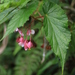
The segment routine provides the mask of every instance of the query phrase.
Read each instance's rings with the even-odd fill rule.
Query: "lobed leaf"
[[[68,28],[68,22],[67,24],[68,20],[67,17],[64,12],[61,8],[61,7],[56,4],[53,3],[49,1],[46,1],[43,8],[44,14],[45,15],[44,20],[44,24],[43,22],[44,26],[44,29],[46,37],[53,49],[53,52],[60,58],[62,67],[62,70],[63,72],[65,60],[68,47],[68,45],[70,41],[71,35],[67,28]]]

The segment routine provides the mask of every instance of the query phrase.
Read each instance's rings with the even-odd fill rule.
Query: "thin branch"
[[[42,64],[45,60],[45,54],[47,43],[47,41],[44,35],[44,44],[43,53],[43,57],[41,62]]]
[[[43,21],[39,20],[36,16],[36,18],[33,16],[30,16],[35,19],[33,20],[37,20],[43,23]]]
[[[39,13],[41,12],[36,12],[40,15],[38,16],[43,16]]]
[[[72,0],[71,5],[72,8],[75,4],[75,0]]]
[[[8,36],[4,38],[2,42],[2,46],[0,48],[0,54],[2,54],[7,45],[8,41]],[[4,35],[6,31],[6,24],[4,24]]]
[[[71,11],[75,13],[75,9],[72,7],[68,6],[64,6],[63,9],[71,10]]]

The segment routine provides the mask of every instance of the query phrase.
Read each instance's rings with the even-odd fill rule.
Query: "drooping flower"
[[[33,45],[31,41],[30,40],[27,44],[27,46],[30,50],[31,47],[33,47]]]
[[[16,41],[20,46],[24,47],[24,39],[21,35],[21,37],[18,37],[16,40]]]
[[[28,30],[26,34],[28,35],[26,36],[30,36],[30,41],[28,41],[26,37],[25,41],[23,37],[24,35],[21,30],[20,31],[17,27],[16,32],[19,32],[20,36],[20,37],[17,38],[16,41],[22,48],[23,46],[25,50],[27,50],[31,48],[32,46],[33,48],[33,43],[31,41],[31,36],[29,35],[34,34],[35,34],[35,31],[33,30]]]
[[[28,49],[27,45],[28,41],[26,39],[24,42],[24,49],[27,50]]]
[[[28,42],[26,39],[24,42],[24,49],[26,50],[30,49],[33,45],[31,41]]]

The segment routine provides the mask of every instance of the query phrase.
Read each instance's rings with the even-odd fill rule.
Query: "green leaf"
[[[9,8],[4,11],[0,13],[0,22],[6,17],[9,13],[10,12],[15,8],[12,7],[10,8]],[[1,24],[2,23],[0,23],[0,24]]]
[[[15,1],[13,0],[1,0],[1,3],[10,2],[11,1]]]
[[[0,75],[6,75],[6,71],[4,67],[0,65]]]
[[[60,58],[62,67],[62,72],[64,68],[64,65],[66,56],[67,48],[68,50],[68,45],[70,41],[71,36],[70,33],[67,28],[68,28],[68,22],[67,24],[68,20],[67,17],[64,12],[61,8],[61,7],[56,4],[53,3],[49,1],[45,2],[43,9],[45,15],[44,20],[44,24],[43,22],[44,26],[44,29],[46,37],[53,49],[53,52]]]
[[[57,0],[50,0],[51,2],[59,4],[58,3],[61,1]],[[45,2],[48,0],[43,0]]]
[[[1,24],[8,20],[14,15],[18,12],[18,9],[17,9],[13,10],[13,11],[3,18],[4,19],[0,21],[0,25]]]
[[[24,52],[26,51],[19,52],[21,53],[17,56],[15,64],[16,65],[15,68],[15,74],[13,75],[22,75],[20,74],[25,75],[32,75],[32,73],[37,71],[39,64],[40,66],[41,59],[42,55],[41,57],[42,53],[42,52],[43,51],[38,48],[33,48],[35,49],[31,49],[31,51],[28,51]],[[36,51],[37,51],[37,52],[36,53]],[[40,54],[41,54],[41,55],[40,56]]]
[[[8,35],[16,30],[16,28],[20,27],[24,25],[24,23],[27,23],[25,22],[29,20],[29,16],[35,11],[38,5],[37,6],[38,2],[37,1],[33,3],[26,8],[25,9],[21,9],[17,12],[19,13],[15,13],[17,14],[15,15],[14,16],[9,23],[8,28],[7,26],[7,30],[5,34],[1,40]]]
[[[19,6],[19,2],[12,0],[8,0],[10,1],[6,1],[0,4],[0,12],[4,11],[4,10],[9,8],[12,7],[18,7]]]
[[[51,50],[49,51],[48,52],[45,57],[46,59],[54,52]]]
[[[57,59],[56,58],[51,60],[47,63],[46,62],[46,66],[45,64],[43,68],[39,70],[37,75],[41,75],[46,69],[55,64],[57,64]]]
[[[25,5],[31,0],[22,0],[18,3],[20,3],[20,8],[25,7],[23,6],[27,6]]]
[[[13,55],[15,55],[20,51],[22,47],[17,44],[16,43],[15,49],[13,53]]]

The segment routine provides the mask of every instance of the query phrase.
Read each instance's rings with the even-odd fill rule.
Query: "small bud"
[[[16,32],[20,29],[16,28]]]
[[[28,30],[27,33],[27,35],[31,36],[29,35],[34,34],[35,34],[35,32],[32,28],[32,30]]]
[[[35,32],[32,28],[31,33],[32,34],[33,34],[34,36]]]

